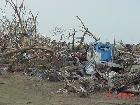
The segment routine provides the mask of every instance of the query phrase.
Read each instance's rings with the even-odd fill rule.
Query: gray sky
[[[139,43],[140,41],[140,0],[24,0],[26,6],[30,6],[31,10],[35,15],[38,11],[39,13],[38,19],[39,24],[38,29],[39,27],[39,31],[48,36],[50,35],[49,30],[51,30],[56,26],[61,27],[62,25],[65,30],[69,31],[70,28],[76,28],[76,30],[80,30],[79,25],[81,25],[77,18],[74,16],[79,16],[81,19],[89,29],[96,37],[100,37],[101,41],[105,42],[106,40],[112,43],[113,38],[113,34],[115,34],[115,37],[117,41],[122,39],[124,43]],[[7,6],[6,11],[6,15],[10,16],[9,14],[13,12],[11,8]],[[88,36],[85,38],[86,42],[91,42],[95,40]],[[5,3],[4,0],[0,0],[0,8],[4,7]],[[77,36],[83,35],[81,33],[77,33]],[[18,0],[19,3],[22,0]]]

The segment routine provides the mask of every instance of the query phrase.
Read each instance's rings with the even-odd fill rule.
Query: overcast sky
[[[51,30],[56,26],[61,27],[62,25],[65,30],[69,31],[70,28],[75,28],[76,30],[80,30],[79,25],[81,25],[77,18],[74,16],[79,16],[81,19],[89,29],[97,38],[100,37],[101,41],[105,42],[106,40],[112,43],[113,38],[113,34],[115,34],[115,37],[117,41],[121,40],[125,43],[139,43],[140,41],[140,0],[24,0],[26,6],[30,6],[31,9],[34,14],[39,13],[37,20],[39,23],[39,31],[48,36],[50,35],[49,30]],[[10,19],[10,15],[13,11],[9,5],[6,9],[6,13],[9,17]],[[4,0],[0,0],[0,8],[4,8],[5,3]],[[95,40],[90,37],[85,37],[86,42],[91,42]],[[81,33],[77,33],[77,36],[83,35]],[[19,3],[22,0],[18,0]]]

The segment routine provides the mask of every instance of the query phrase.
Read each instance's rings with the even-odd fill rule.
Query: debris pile
[[[100,42],[100,38],[96,38],[89,30],[78,16],[76,16],[81,23],[82,24],[82,28],[81,32],[83,32],[83,36],[76,39],[80,39],[78,45],[75,41],[76,37],[75,36],[77,31],[74,29],[72,34],[70,32],[67,38],[69,38],[72,36],[72,42],[67,43],[66,41],[62,41],[64,38],[63,29],[56,27],[52,32],[54,37],[55,34],[59,34],[61,37],[60,41],[52,40],[50,38],[41,36],[37,31],[37,16],[34,16],[30,10],[28,14],[29,17],[22,17],[23,13],[27,13],[25,7],[18,8],[12,0],[5,0],[12,7],[15,13],[11,22],[5,15],[0,21],[0,64],[1,66],[0,71],[0,75],[4,75],[9,73],[18,72],[23,72],[23,75],[28,76],[36,76],[38,81],[47,80],[51,82],[64,82],[65,84],[63,88],[57,91],[57,93],[65,93],[72,92],[79,93],[81,97],[87,97],[90,93],[94,93],[98,91],[105,92],[117,92],[118,94],[121,92],[125,92],[137,94],[140,94],[140,61],[140,53],[139,44],[135,46],[136,45],[125,44],[121,41],[118,43],[124,48],[120,49],[117,48],[115,43],[111,44],[108,42],[104,43]],[[92,37],[95,41],[88,44],[84,42],[85,35]],[[79,87],[75,86],[72,82],[79,82]]]

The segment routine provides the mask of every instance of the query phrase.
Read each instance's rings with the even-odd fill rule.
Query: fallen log
[[[125,92],[137,94],[140,94],[140,90],[129,89],[127,89],[125,90],[123,91]]]
[[[5,52],[4,53],[0,53],[0,57],[4,56],[15,53],[20,52],[22,52],[26,50],[34,49],[38,49],[47,50],[49,52],[54,52],[54,51],[51,47],[45,46],[46,47],[42,46],[28,46],[30,47],[26,47],[14,50]]]
[[[64,74],[61,74],[61,75],[64,79],[66,83],[64,87],[66,89],[70,87],[76,92],[80,92],[80,89],[79,89],[75,86],[71,84],[69,80],[68,80]]]
[[[62,68],[63,70],[72,71],[78,70],[78,66],[67,66]]]

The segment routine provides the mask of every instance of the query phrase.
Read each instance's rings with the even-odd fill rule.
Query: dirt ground
[[[37,81],[37,77],[27,76],[23,76],[22,73],[14,73],[16,74],[1,75],[0,78],[0,105],[140,105],[140,96],[135,96],[131,98],[118,98],[117,95],[113,95],[113,98],[107,97],[105,92],[99,92],[90,94],[87,98],[83,98],[79,97],[79,95],[75,93],[67,93],[61,94],[56,92],[60,89],[63,88],[63,82],[50,82],[46,80],[42,81]]]

